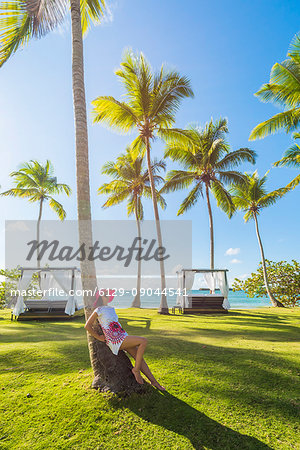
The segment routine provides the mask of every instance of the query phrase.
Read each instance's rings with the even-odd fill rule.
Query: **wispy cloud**
[[[236,255],[240,253],[240,248],[230,248],[226,250],[225,255],[230,255],[228,256]]]
[[[235,258],[230,261],[232,264],[240,264],[242,261],[238,259]]]

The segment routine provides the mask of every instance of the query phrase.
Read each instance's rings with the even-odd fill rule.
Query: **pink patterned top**
[[[118,317],[114,308],[109,306],[101,306],[95,309],[98,315],[98,320],[100,324],[106,339],[106,343],[114,354],[117,355],[120,347],[123,341],[128,334],[121,326],[118,320]]]

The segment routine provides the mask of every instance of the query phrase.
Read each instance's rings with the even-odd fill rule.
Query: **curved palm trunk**
[[[146,137],[145,141],[146,145],[146,150],[148,170],[151,190],[152,199],[155,219],[157,236],[158,244],[159,247],[162,247],[162,239],[158,208],[156,193],[155,185],[152,171],[151,164],[150,146],[149,137]],[[168,305],[166,295],[166,287],[165,272],[164,261],[160,260],[161,285],[161,292],[162,290],[160,306],[158,312],[161,314],[169,314]]]
[[[205,185],[207,202],[209,216],[210,232],[210,269],[214,269],[214,234],[213,219],[212,212],[209,195],[209,189],[207,184]]]
[[[137,279],[137,283],[136,290],[137,288],[137,293],[131,305],[131,307],[133,307],[140,308],[141,306],[140,294],[141,284],[141,261],[139,258],[138,262]],[[140,219],[139,221],[136,205],[135,207],[135,214],[137,227],[139,242],[139,249],[141,249],[141,232]],[[137,205],[137,204],[138,203],[134,204]]]
[[[87,247],[92,246],[92,232],[90,198],[89,172],[88,139],[84,77],[83,54],[83,45],[81,23],[80,0],[71,0],[72,54],[72,75],[75,128],[76,154],[77,205],[78,217],[79,245],[83,244]],[[97,340],[87,332],[88,344],[91,362],[94,374],[93,388],[109,389],[115,392],[136,390],[141,386],[136,382],[131,370],[132,365],[123,351],[116,357],[105,344]],[[81,271],[82,287],[85,292],[84,299],[86,320],[93,310],[94,295],[97,286],[96,272],[94,262],[84,259],[81,263]],[[101,334],[100,326],[96,323],[97,331]]]
[[[261,255],[262,260],[263,274],[266,290],[271,302],[272,303],[274,307],[284,307],[284,305],[279,301],[275,298],[270,289],[269,283],[268,280],[267,272],[266,268],[264,251],[259,231],[257,217],[255,213],[253,215],[255,223],[256,231],[257,236],[259,244]]]
[[[39,245],[40,239],[40,225],[42,214],[43,200],[44,200],[42,197],[40,201],[39,214],[37,222],[37,245]],[[38,258],[39,253],[37,250],[37,267],[40,268],[40,260]],[[39,248],[38,246],[37,248]]]

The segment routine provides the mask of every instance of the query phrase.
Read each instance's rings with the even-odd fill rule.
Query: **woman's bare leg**
[[[126,336],[120,347],[121,350],[127,350],[131,348],[137,348],[136,353],[135,361],[135,365],[132,371],[138,383],[143,384],[143,380],[140,373],[143,357],[143,355],[147,345],[147,339],[143,337],[135,336]]]
[[[156,387],[161,390],[165,390],[166,389],[162,386],[161,386],[152,373],[149,367],[143,358],[141,366],[141,372],[148,378],[152,385]],[[137,348],[136,347],[134,348],[129,348],[126,350],[135,360],[137,352]]]

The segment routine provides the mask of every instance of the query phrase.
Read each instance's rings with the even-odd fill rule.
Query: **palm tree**
[[[93,246],[91,217],[88,140],[83,55],[83,34],[87,33],[92,23],[100,23],[105,11],[105,0],[46,0],[29,0],[23,1],[13,0],[9,2],[1,2],[0,7],[0,68],[18,48],[24,46],[32,38],[40,38],[62,23],[66,16],[69,5],[71,17],[72,55],[72,80],[75,133],[77,201],[78,226],[79,234],[79,245],[84,244],[88,247]],[[94,374],[94,380],[92,386],[96,388],[109,388],[115,391],[132,390],[139,388],[130,370],[130,363],[123,353],[116,359],[105,345],[87,333],[89,352]],[[94,296],[88,293],[96,291],[97,287],[95,263],[87,258],[80,261],[82,286],[84,292],[85,318],[89,317],[93,309]],[[118,366],[118,370],[113,370]]]
[[[203,128],[192,126],[168,140],[165,157],[169,157],[173,161],[179,162],[185,170],[173,170],[168,172],[165,185],[160,192],[169,192],[192,187],[189,193],[180,206],[177,215],[181,215],[194,206],[202,195],[204,190],[208,209],[210,230],[210,267],[214,270],[214,235],[213,218],[210,197],[210,191],[215,198],[218,205],[230,218],[234,211],[234,207],[231,196],[225,185],[233,182],[240,184],[244,179],[244,175],[232,168],[245,161],[255,163],[255,152],[245,147],[232,152],[225,138],[228,132],[227,119],[221,119],[215,122],[211,119]]]
[[[115,129],[127,133],[135,129],[139,132],[131,148],[142,155],[146,149],[146,154],[149,174],[152,199],[157,233],[158,246],[162,248],[162,238],[154,179],[151,169],[151,143],[155,137],[164,138],[169,135],[169,130],[175,121],[175,114],[179,107],[181,100],[185,97],[192,97],[193,93],[188,78],[181,76],[178,72],[167,70],[162,66],[160,72],[154,74],[149,64],[142,53],[134,55],[131,51],[127,51],[124,56],[121,67],[115,72],[122,82],[126,92],[125,101],[120,101],[110,96],[101,96],[95,99],[92,103],[94,107],[94,122],[104,122]],[[162,296],[159,312],[163,314],[168,314],[168,306],[165,291],[165,272],[163,259],[160,263]]]
[[[113,181],[104,184],[98,189],[98,193],[109,195],[103,206],[105,208],[117,205],[126,200],[127,200],[127,213],[129,217],[134,213],[136,221],[139,243],[141,246],[141,229],[140,222],[143,220],[144,214],[142,202],[142,197],[151,198],[150,178],[148,170],[145,170],[143,156],[134,157],[130,148],[127,148],[126,153],[117,158],[117,162],[110,161],[105,164],[102,169],[102,173],[112,177]],[[165,162],[154,160],[151,164],[151,169],[155,184],[164,181],[158,174],[161,169],[165,170]],[[131,307],[141,307],[140,293],[141,285],[141,260],[138,260],[137,285],[137,293],[132,303]],[[156,191],[158,203],[164,209],[166,205],[164,199]]]
[[[261,254],[264,280],[267,293],[273,306],[283,307],[284,305],[273,296],[268,280],[264,251],[258,225],[258,215],[260,214],[261,210],[272,205],[287,192],[286,188],[280,188],[274,191],[267,193],[265,186],[268,172],[260,179],[256,170],[253,174],[245,174],[245,184],[233,185],[231,191],[234,203],[237,209],[241,209],[245,212],[244,219],[247,223],[250,219],[254,219],[257,237]]]
[[[252,131],[249,140],[259,139],[283,129],[287,132],[295,130],[298,126],[300,119],[300,79],[299,75],[300,71],[300,34],[296,34],[292,41],[287,55],[287,59],[281,63],[277,63],[272,66],[269,83],[263,85],[259,91],[255,94],[262,102],[272,102],[284,108],[284,111],[277,114],[265,121],[257,125]]]
[[[286,151],[283,156],[280,160],[274,163],[275,168],[276,167],[289,167],[296,168],[300,169],[300,147],[299,145],[296,141],[293,146],[292,146],[287,150]],[[294,189],[300,182],[300,175],[299,173],[286,187],[286,189],[289,190]],[[295,140],[300,138],[300,133],[293,133],[293,137]]]
[[[66,216],[66,213],[61,203],[54,199],[53,195],[64,192],[68,197],[71,193],[71,188],[66,184],[57,183],[57,179],[54,175],[54,170],[51,163],[48,159],[45,165],[41,165],[38,161],[31,160],[30,162],[26,163],[17,171],[12,172],[10,175],[13,179],[14,187],[0,194],[3,195],[24,198],[33,203],[38,202],[39,204],[39,211],[37,223],[37,244],[39,244],[40,238],[40,223],[42,216],[42,211],[44,202],[48,202],[51,209],[56,213],[60,220],[64,220]],[[40,261],[37,257],[37,266],[40,267]]]

